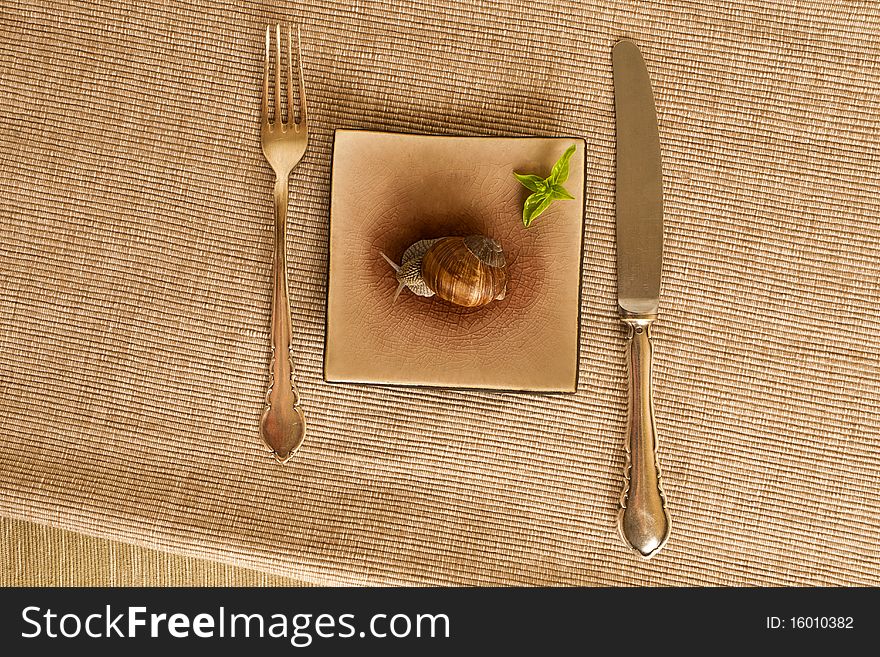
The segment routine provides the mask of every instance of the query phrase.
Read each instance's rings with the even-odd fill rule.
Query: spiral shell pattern
[[[448,237],[434,240],[421,259],[421,275],[425,285],[440,298],[457,305],[467,307],[477,307],[485,305],[496,299],[503,299],[506,293],[507,275],[505,258],[500,243],[481,234],[464,237]]]

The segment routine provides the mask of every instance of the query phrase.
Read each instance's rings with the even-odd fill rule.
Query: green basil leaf
[[[566,181],[569,175],[569,162],[576,149],[576,145],[571,145],[565,152],[553,167],[550,177],[546,180],[552,185],[562,184]]]
[[[554,200],[573,200],[575,197],[572,195],[564,188],[560,185],[553,185],[550,191],[550,198]]]
[[[523,212],[523,220],[524,226],[528,228],[536,218],[546,210],[553,200],[548,193],[536,192],[528,197],[524,203]]]
[[[520,183],[528,189],[534,192],[541,191],[544,186],[544,180],[538,176],[534,175],[525,175],[514,172],[514,175]]]

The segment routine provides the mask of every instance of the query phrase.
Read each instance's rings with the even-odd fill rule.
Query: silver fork
[[[299,97],[299,116],[295,117],[293,95],[291,30],[288,26],[286,83],[287,91],[287,114],[285,123],[282,116],[282,64],[281,27],[276,24],[274,99],[274,111],[272,121],[269,116],[269,91],[271,28],[267,26],[261,121],[261,136],[263,153],[276,175],[274,190],[275,224],[271,334],[271,346],[272,352],[269,387],[266,397],[266,406],[260,421],[260,437],[272,451],[275,458],[282,463],[289,461],[301,445],[305,437],[305,419],[300,403],[293,365],[291,315],[288,292],[286,254],[286,234],[288,203],[288,181],[291,171],[301,160],[306,150],[308,141],[306,102],[303,75],[300,33],[297,27],[297,58]]]

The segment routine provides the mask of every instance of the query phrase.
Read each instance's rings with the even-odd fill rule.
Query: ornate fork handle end
[[[266,407],[260,420],[260,433],[263,440],[270,449],[276,460],[283,464],[290,461],[304,441],[306,430],[306,422],[302,409],[299,404],[299,395],[292,377],[292,363],[288,356],[288,366],[277,367],[275,351],[273,347],[272,379],[266,397]],[[289,377],[278,376],[279,370],[283,373],[286,369]],[[283,383],[289,381],[289,386]]]
[[[305,419],[301,408],[297,405],[289,408],[284,412],[275,413],[270,406],[265,410],[261,419],[260,429],[263,440],[271,450],[275,459],[284,465],[291,460],[302,444],[305,437]]]

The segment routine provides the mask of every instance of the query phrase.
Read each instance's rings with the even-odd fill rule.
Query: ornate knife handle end
[[[618,516],[618,527],[623,540],[644,558],[651,558],[664,546],[670,535],[671,523],[660,479],[660,470],[657,454],[657,441],[652,396],[652,353],[651,328],[654,318],[622,318],[628,328],[627,345],[627,358],[629,377],[628,407],[626,441],[626,463],[624,471],[624,487],[621,496],[621,509]]]

